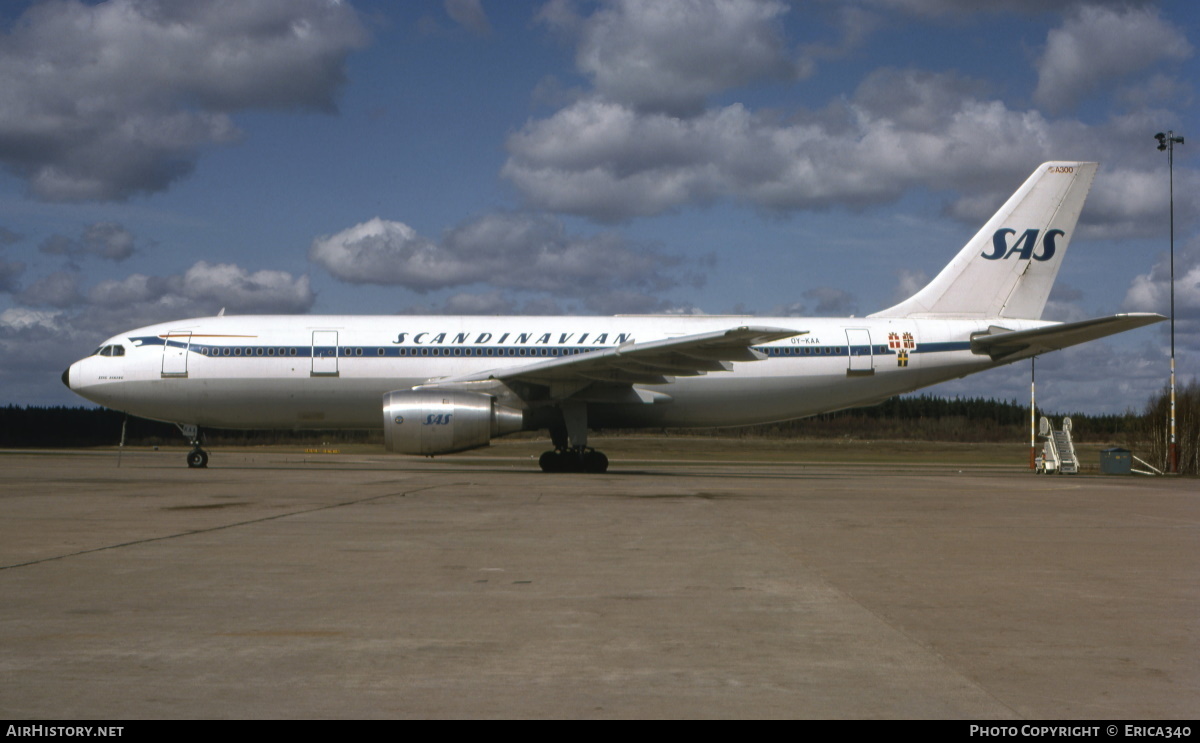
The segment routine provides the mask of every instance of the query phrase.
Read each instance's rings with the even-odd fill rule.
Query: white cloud
[[[492,28],[480,0],[445,0],[445,7],[448,15],[457,23],[478,36],[485,36],[490,35]]]
[[[1154,330],[1139,330],[1140,338],[1095,341],[1039,356],[1036,362],[1036,390],[1039,409],[1056,413],[1086,412],[1119,414],[1131,409],[1140,412],[1149,398],[1160,392],[1167,379],[1167,358],[1161,346],[1152,342]],[[1022,361],[926,389],[929,394],[950,397],[979,397],[1028,403],[1030,392],[1030,361]]]
[[[1190,56],[1193,51],[1185,36],[1160,18],[1156,8],[1112,8],[1082,5],[1068,17],[1062,27],[1049,32],[1044,53],[1038,63],[1038,83],[1033,99],[1040,105],[1052,111],[1066,111],[1099,87],[1143,71],[1164,60],[1180,61]]]
[[[12,307],[0,313],[0,326],[10,332],[20,332],[38,328],[53,332],[58,331],[60,326],[58,320],[61,312],[34,310],[22,307]]]
[[[84,326],[112,332],[129,327],[188,317],[212,315],[224,308],[231,314],[294,314],[308,312],[315,300],[308,276],[295,277],[286,272],[270,270],[250,271],[234,264],[215,264],[199,261],[182,273],[165,276],[130,275],[123,279],[101,281],[90,288],[77,304],[86,305],[86,311],[75,321]]]
[[[812,313],[817,316],[848,316],[857,313],[857,301],[852,294],[840,289],[832,287],[818,287],[804,291],[802,297],[806,300],[814,303]]]
[[[546,294],[579,300],[594,311],[644,312],[665,306],[658,293],[683,285],[703,283],[697,270],[678,257],[666,255],[648,246],[631,244],[609,232],[587,237],[569,235],[559,221],[550,217],[516,213],[495,213],[479,217],[447,231],[440,241],[428,240],[404,223],[376,218],[313,241],[308,257],[338,279],[349,282],[404,286],[419,293],[483,283],[495,289]],[[500,307],[499,295],[482,294],[456,300],[470,310],[486,312],[488,307]],[[501,304],[511,308],[513,300],[505,297]]]
[[[532,207],[608,222],[653,216],[722,199],[779,212],[846,206],[852,208],[893,201],[916,187],[954,195],[947,213],[972,224],[987,218],[1040,162],[1063,159],[1101,160],[1102,164],[1084,220],[1092,236],[1117,237],[1146,234],[1157,229],[1166,202],[1160,161],[1130,153],[1129,141],[1149,141],[1154,113],[1118,117],[1091,127],[1073,119],[1049,119],[1037,111],[1012,109],[1001,101],[979,96],[978,85],[957,75],[882,68],[870,74],[851,97],[818,112],[787,117],[755,111],[736,103],[685,118],[662,113],[647,113],[594,96],[575,101],[547,118],[532,120],[508,138],[509,157],[502,171]],[[1185,211],[1200,175],[1177,166],[1177,217]]]
[[[1200,351],[1200,241],[1193,240],[1189,245],[1177,246],[1175,257],[1175,295],[1176,343],[1178,347],[1185,347]],[[1123,311],[1154,312],[1169,316],[1171,287],[1169,254],[1164,254],[1148,273],[1136,276],[1130,283],[1122,307]],[[1168,327],[1164,322],[1159,331],[1166,333]]]
[[[353,283],[402,284],[421,291],[464,282],[463,267],[458,261],[440,256],[436,245],[405,224],[376,217],[335,234],[314,239],[308,257],[339,279]],[[469,281],[478,280],[473,272]]]
[[[766,316],[775,317],[806,317],[811,316],[806,305],[802,302],[797,301],[780,305],[778,305],[765,313]]]
[[[56,371],[60,373],[70,362],[92,350],[93,339],[88,338],[65,320],[65,312],[13,307],[0,313],[0,383],[7,389],[29,384],[31,378],[52,378]]]
[[[38,251],[50,255],[62,255],[74,258],[92,255],[109,260],[122,261],[134,254],[134,235],[118,223],[100,222],[86,227],[79,239],[73,239],[59,234],[53,235],[42,242]]]
[[[98,342],[120,331],[164,321],[212,315],[224,307],[230,313],[302,313],[310,310],[315,298],[307,276],[295,277],[280,271],[249,271],[233,264],[212,264],[200,261],[182,273],[159,277],[135,274],[120,280],[106,280],[84,290],[79,273],[59,271],[42,278],[16,298],[26,305],[11,307],[0,313],[0,382],[7,390],[29,385],[30,378],[56,379],[64,367],[93,349]],[[30,304],[57,309],[34,309]]]
[[[858,312],[857,301],[853,295],[841,289],[826,286],[808,289],[801,294],[804,301],[798,301],[776,306],[765,313],[768,317],[815,317],[852,316]]]
[[[5,261],[0,258],[0,292],[16,292],[19,287],[19,280],[26,267],[25,263],[20,261]]]
[[[19,294],[18,298],[20,302],[27,305],[65,308],[81,303],[83,298],[79,290],[79,274],[73,271],[57,271],[39,279]]]
[[[594,98],[577,102],[546,119],[531,122],[508,139],[509,158],[502,171],[536,207],[608,221],[659,214],[686,205],[723,197],[774,210],[821,208],[837,204],[863,204],[895,199],[913,185],[968,186],[985,174],[1012,172],[1017,179],[1049,155],[1051,143],[1065,127],[1052,124],[1036,113],[1011,111],[998,102],[944,95],[938,90],[948,78],[927,75],[914,82],[906,73],[879,72],[906,84],[908,99],[894,99],[901,116],[880,109],[868,93],[856,97],[836,123],[829,117],[781,121],[735,103],[686,120],[660,113],[646,114]],[[905,124],[905,119],[933,122],[928,130]]]
[[[92,304],[102,307],[115,308],[149,302],[153,302],[169,294],[171,281],[167,278],[149,276],[142,274],[133,274],[121,280],[104,280],[92,287],[87,298]]]
[[[1082,291],[1059,280],[1053,285],[1047,302],[1042,312],[1041,319],[1062,322],[1071,322],[1087,320],[1091,317],[1079,303],[1083,300],[1084,295]]]
[[[249,108],[332,110],[346,55],[365,41],[365,33],[350,5],[320,0],[263,0],[254,4],[224,0],[109,0],[98,5],[68,0],[35,4],[0,39],[0,163],[27,181],[34,196],[49,200],[112,200],[165,189],[171,182],[190,172],[202,146],[233,142],[239,134],[228,114]]]
[[[518,314],[515,303],[502,292],[497,290],[481,294],[457,293],[448,298],[439,314],[492,315],[499,315]]]
[[[315,298],[307,275],[297,278],[286,272],[275,270],[261,270],[252,272],[233,264],[211,264],[201,260],[188,269],[178,281],[180,294],[200,306],[214,307],[219,305],[234,313],[268,313],[291,314],[307,312],[311,307]]]
[[[930,276],[925,272],[918,269],[900,268],[897,272],[897,285],[892,295],[892,304],[897,304],[913,296],[930,282]]]
[[[946,213],[972,223],[987,218],[1040,161],[1069,159],[1104,162],[1082,228],[1090,235],[1112,238],[1148,234],[1161,211],[1157,164],[1132,155],[1130,144],[1172,117],[1160,110],[1114,115],[1096,125],[1014,106],[990,93],[991,86],[952,72],[881,68],[867,74],[855,92],[816,111],[757,110],[745,103],[709,106],[712,95],[768,79],[799,75],[781,21],[788,9],[778,3],[665,3],[603,2],[584,15],[575,4],[561,0],[544,5],[539,20],[577,42],[577,66],[593,84],[546,117],[532,119],[507,138],[508,158],[501,171],[533,208],[612,223],[726,200],[776,212],[884,204],[918,188],[951,195]],[[1182,88],[1153,67],[1191,54],[1187,41],[1151,8],[1115,2],[1050,8],[1071,15],[1054,33],[1040,62],[1040,92],[1066,100],[1062,84],[1082,92],[1119,74],[1146,77],[1159,93]],[[858,44],[882,14],[853,7],[841,13],[847,45]],[[970,13],[1046,13],[1045,2],[997,0],[971,6]],[[945,2],[877,2],[873,4],[920,15],[966,12]],[[725,32],[739,27],[752,42],[739,47]],[[801,47],[811,60],[834,53],[811,44]],[[1176,174],[1184,184],[1196,178],[1182,167]],[[1131,65],[1108,48],[1127,51]]]
[[[959,0],[863,0],[864,4],[900,11],[919,16],[963,16],[984,13],[1022,13],[1040,16],[1052,12],[1060,12],[1070,10],[1077,7],[1081,4],[1080,0],[973,0],[966,2]],[[1123,8],[1138,4],[1148,4],[1154,0],[1088,0],[1089,5]]]
[[[788,55],[780,19],[789,10],[784,3],[773,0],[676,0],[672,2],[642,2],[638,0],[611,0],[580,24],[582,34],[577,53],[577,64],[604,98],[645,111],[668,111],[679,115],[701,111],[708,96],[726,89],[761,79],[787,79],[797,76],[799,67]]]
[[[1130,311],[1145,311],[1165,313],[1169,310],[1170,284],[1170,255],[1164,254],[1148,273],[1135,277],[1127,293],[1123,307]],[[1195,240],[1191,245],[1177,247],[1175,258],[1175,300],[1177,313],[1184,316],[1200,318],[1200,246]]]

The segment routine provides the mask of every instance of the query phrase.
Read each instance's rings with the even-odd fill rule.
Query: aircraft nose
[[[71,367],[69,367],[62,373],[61,377],[63,384],[70,389],[70,377]]]

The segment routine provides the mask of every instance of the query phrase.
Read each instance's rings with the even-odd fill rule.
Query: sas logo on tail
[[[1055,241],[1058,237],[1066,235],[1064,231],[1056,229],[1048,230],[1041,238],[1039,243],[1039,229],[1028,229],[1009,245],[1009,236],[1016,235],[1016,229],[1003,228],[994,232],[992,240],[992,252],[981,253],[982,257],[988,260],[1007,259],[1015,254],[1019,260],[1028,260],[1047,261],[1053,257],[1056,249]],[[1040,252],[1036,251],[1040,243]]]

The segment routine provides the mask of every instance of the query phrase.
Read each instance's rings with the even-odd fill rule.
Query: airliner
[[[1121,314],[1064,324],[1040,319],[1094,176],[1096,162],[1043,163],[930,283],[901,303],[862,318],[756,318],[717,316],[510,317],[491,316],[216,316],[151,325],[114,336],[62,374],[63,383],[83,398],[134,416],[175,423],[192,444],[187,465],[205,468],[210,457],[201,445],[203,429],[383,429],[386,448],[395,453],[432,456],[487,446],[493,438],[520,431],[548,430],[554,448],[542,454],[539,464],[546,472],[605,472],[609,459],[587,444],[589,428],[711,427],[769,423],[882,402],[891,396],[1161,321],[1165,317],[1151,313]]]

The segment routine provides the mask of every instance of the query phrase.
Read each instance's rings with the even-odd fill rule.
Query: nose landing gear
[[[208,453],[201,448],[202,435],[198,426],[193,424],[177,424],[176,425],[188,440],[192,447],[191,451],[188,453],[186,461],[189,468],[206,468],[208,463],[209,457]]]
[[[187,458],[187,464],[189,468],[206,468],[209,456],[207,452],[197,446],[188,453]]]

